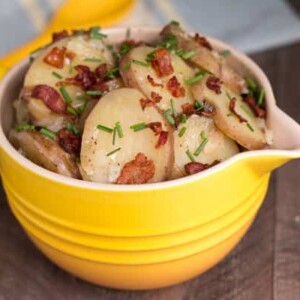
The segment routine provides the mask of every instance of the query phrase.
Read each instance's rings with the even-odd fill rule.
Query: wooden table
[[[81,299],[130,300],[159,300],[163,299],[178,300],[267,300],[271,299],[282,300],[300,300],[300,161],[295,161],[279,169],[273,174],[268,194],[257,218],[247,235],[227,258],[214,268],[203,275],[183,284],[166,289],[144,292],[128,292],[111,290],[94,286],[75,278],[61,270],[48,261],[43,255],[39,253],[27,238],[8,208],[3,191],[0,191],[0,300],[35,300],[57,300],[64,299],[77,300]],[[269,77],[273,86],[279,105],[296,120],[300,122],[300,44],[293,45],[261,53],[253,56],[254,60],[262,67]]]

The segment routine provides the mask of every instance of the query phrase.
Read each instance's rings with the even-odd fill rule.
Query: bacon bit
[[[155,87],[163,87],[163,84],[156,83],[153,78],[149,75],[147,75],[147,79],[152,86]]]
[[[166,75],[171,75],[174,71],[173,67],[171,63],[171,58],[169,52],[164,48],[157,48],[154,53],[154,57],[151,62],[151,64],[153,68],[159,77],[168,76]]]
[[[162,97],[163,96],[161,96],[157,93],[153,91],[151,93],[151,97],[155,103],[159,103],[161,101]]]
[[[81,142],[81,138],[80,136],[65,128],[62,128],[57,134],[58,142],[61,147],[68,153],[73,154],[77,156],[80,154]]]
[[[109,90],[109,86],[104,82],[100,83],[99,83],[92,86],[91,90],[94,91],[108,92]],[[96,98],[99,98],[99,96],[96,96]]]
[[[123,45],[124,47],[124,45],[129,47],[132,48],[140,46],[143,46],[147,44],[143,41],[136,41],[132,39],[128,39],[123,41],[122,42],[120,45],[120,47],[121,49]]]
[[[238,118],[241,123],[243,122],[247,122],[247,120],[245,119],[235,111],[235,108],[236,98],[232,97],[234,98],[231,98],[229,105],[229,110]]]
[[[125,164],[121,171],[121,173],[116,182],[118,184],[140,184],[148,182],[154,176],[155,172],[155,166],[153,161],[152,160],[148,160],[146,156],[142,153],[138,153],[135,157],[135,159]]]
[[[48,56],[45,56],[43,61],[49,65],[61,69],[64,67],[64,60],[66,49],[65,47],[61,48],[55,47],[46,55]]]
[[[216,94],[221,94],[221,85],[222,83],[220,79],[216,77],[212,76],[210,76],[207,80],[206,85],[208,88],[214,91],[215,91]]]
[[[156,135],[160,134],[162,131],[162,123],[160,122],[152,122],[147,125],[155,134]]]
[[[66,56],[69,60],[73,60],[76,56],[76,54],[75,53],[71,51],[67,51],[65,55],[65,58]]]
[[[189,103],[185,103],[182,105],[181,106],[183,113],[185,113],[187,115],[191,115],[195,113],[195,109],[193,105]]]
[[[77,80],[82,85],[85,90],[89,90],[96,82],[96,77],[94,73],[95,72],[92,72],[88,66],[82,65],[77,65],[76,67],[75,65],[75,70],[79,72],[78,73],[74,78],[76,82]]]
[[[195,43],[196,41],[199,45],[204,47],[208,49],[208,50],[212,50],[212,46],[211,45],[205,37],[201,36],[197,33],[196,33],[194,37]]]
[[[166,144],[166,143],[168,139],[168,132],[166,131],[161,131],[159,135],[159,137],[157,143],[155,147],[157,149]]]
[[[49,109],[56,113],[61,114],[65,113],[66,109],[66,104],[60,95],[56,90],[51,87],[47,85],[38,85],[33,88],[31,96],[38,99],[42,100]]]
[[[107,64],[105,63],[101,64],[95,69],[95,74],[97,78],[101,81],[104,81],[106,73],[107,73],[108,69]]]
[[[141,105],[143,110],[147,107],[149,107],[154,106],[154,102],[151,100],[142,98],[140,99],[140,103]]]
[[[244,100],[250,107],[251,109],[257,117],[261,118],[265,118],[266,116],[266,110],[258,106],[255,99],[251,96],[249,95],[245,97]]]
[[[181,97],[185,96],[185,91],[184,87],[182,87],[176,77],[177,76],[174,76],[170,78],[167,84],[167,89],[169,90],[173,97]]]
[[[67,31],[68,30],[63,30],[59,32],[57,32],[52,34],[52,41],[53,43],[58,41],[69,36],[69,35]]]
[[[197,162],[192,162],[188,163],[184,166],[185,168],[186,173],[189,175],[195,174],[205,170],[220,163],[220,161],[216,160],[211,164],[204,164]]]

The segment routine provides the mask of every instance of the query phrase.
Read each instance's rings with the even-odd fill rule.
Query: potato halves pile
[[[177,22],[171,22],[162,31],[155,42],[133,40],[129,35],[119,44],[112,45],[106,35],[101,32],[100,28],[92,28],[87,31],[61,32],[53,35],[53,42],[33,55],[31,65],[26,75],[23,88],[19,98],[15,103],[16,113],[16,126],[10,131],[10,140],[21,153],[37,164],[51,171],[70,177],[102,183],[135,184],[164,181],[200,172],[244,150],[262,149],[267,145],[266,139],[264,91],[250,78],[243,78],[227,64],[226,57],[230,55],[229,51],[216,52],[205,38],[199,35],[191,36],[185,33]]]

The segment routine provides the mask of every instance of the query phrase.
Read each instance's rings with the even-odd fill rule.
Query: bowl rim
[[[267,156],[283,156],[291,158],[295,158],[299,157],[299,150],[289,151],[291,150],[281,150],[267,149],[250,151],[239,153],[215,166],[199,173],[171,180],[161,182],[129,185],[119,185],[111,183],[101,183],[85,181],[64,176],[45,169],[32,162],[19,153],[11,144],[3,131],[2,124],[0,124],[0,145],[3,151],[21,166],[36,174],[54,182],[74,187],[92,190],[102,190],[114,192],[135,192],[155,190],[181,186],[192,183],[221,171],[239,161],[244,159],[248,159],[252,157]],[[204,35],[216,49],[225,50],[229,50],[231,54],[237,61],[241,62],[264,88],[267,101],[275,104],[275,100],[271,85],[266,75],[262,70],[251,58],[222,41],[207,35]],[[8,83],[18,76],[19,70],[26,67],[29,63],[27,57],[10,69],[4,78],[0,83],[0,106],[2,112],[3,94]],[[162,27],[130,27],[130,31],[141,32],[151,34],[158,33]],[[128,28],[116,28],[102,30],[107,34],[122,34],[126,35]]]

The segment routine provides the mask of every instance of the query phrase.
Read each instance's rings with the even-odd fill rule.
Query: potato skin
[[[264,130],[261,125],[261,119],[258,119],[255,115],[252,116],[246,113],[245,109],[251,112],[250,107],[242,100],[241,96],[233,92],[229,87],[224,84],[221,84],[221,93],[219,94],[207,87],[207,81],[211,75],[206,75],[203,80],[192,85],[191,90],[194,96],[199,99],[203,99],[215,108],[215,114],[213,117],[215,124],[222,132],[242,146],[249,150],[263,149],[266,145],[266,138]],[[230,111],[229,107],[230,101],[229,97],[236,99],[235,109],[237,113],[248,122],[240,122],[238,118]]]
[[[10,140],[14,146],[16,148],[26,157],[35,163],[49,170],[62,175],[69,177],[80,179],[81,177],[77,166],[75,162],[75,158],[71,155],[65,152],[58,144],[58,143],[46,137],[35,131],[29,132],[28,131],[18,132],[15,130],[11,130],[9,137]]]
[[[135,60],[145,62],[147,55],[155,50],[155,48],[141,46],[133,49],[125,55],[120,63],[120,72],[126,86],[138,89],[149,99],[151,99],[151,93],[154,92],[163,98],[161,100],[157,105],[161,110],[165,110],[171,108],[170,99],[173,99],[176,110],[180,113],[182,110],[181,105],[187,103],[193,103],[193,98],[188,87],[185,82],[187,80],[194,76],[194,70],[187,65],[181,58],[173,54],[170,54],[174,72],[170,75],[159,78],[151,65],[147,66],[142,66],[133,62]],[[180,97],[173,97],[167,87],[167,83],[174,75],[185,91],[185,95]],[[153,86],[146,77],[149,75],[155,83],[163,85],[161,86]]]
[[[115,183],[125,164],[133,160],[138,153],[143,153],[148,159],[153,161],[155,166],[155,173],[149,182],[158,182],[167,180],[173,163],[172,149],[173,145],[171,133],[169,136],[166,144],[156,149],[158,137],[150,128],[148,128],[135,132],[129,127],[135,124],[142,123],[161,122],[163,130],[168,131],[167,126],[164,119],[155,107],[148,107],[143,110],[139,100],[145,96],[137,90],[129,88],[121,88],[110,92],[104,96],[97,104],[86,120],[82,138],[81,159],[80,170],[84,179],[90,181],[106,183]],[[124,137],[116,136],[115,144],[113,144],[113,134],[96,128],[98,124],[111,128],[115,128],[117,121],[121,125]],[[121,149],[113,155],[106,155],[117,148]]]

